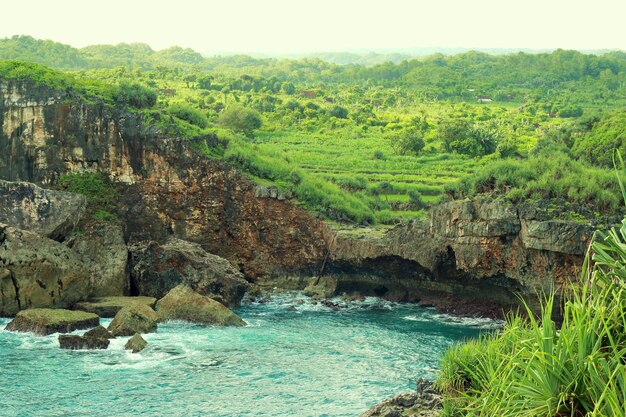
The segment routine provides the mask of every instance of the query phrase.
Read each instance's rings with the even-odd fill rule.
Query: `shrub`
[[[205,114],[201,111],[195,108],[190,105],[182,103],[174,103],[167,108],[167,112],[171,115],[187,122],[195,126],[202,128],[206,128],[208,125],[208,120]]]
[[[262,123],[260,115],[254,110],[238,105],[232,105],[222,111],[219,117],[219,122],[220,124],[236,133],[241,133],[248,137],[252,136],[253,132],[261,127]]]
[[[137,83],[133,83],[121,82],[118,86],[114,94],[114,98],[117,103],[123,105],[127,105],[139,109],[152,107],[156,104],[157,96],[156,92],[149,88]]]

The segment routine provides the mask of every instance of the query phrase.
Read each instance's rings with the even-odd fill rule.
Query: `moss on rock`
[[[108,328],[109,332],[115,336],[130,336],[136,333],[147,333],[156,332],[158,317],[155,311],[147,305],[134,303],[121,309],[115,316]]]
[[[77,330],[91,328],[99,325],[99,318],[96,314],[79,311],[75,311],[62,309],[52,309],[42,308],[40,309],[30,309],[20,311],[12,321],[6,326],[6,330],[22,332],[32,332],[39,335],[46,335],[54,333],[68,333]]]
[[[125,349],[128,350],[132,350],[132,353],[137,353],[141,351],[146,347],[148,343],[143,338],[140,334],[136,333],[127,341],[125,345]]]
[[[189,287],[185,285],[179,285],[171,290],[168,294],[157,302],[157,313],[160,321],[169,320],[183,320],[191,322],[217,325],[224,326],[245,326],[246,324],[242,319],[222,304],[208,297],[198,294]]]

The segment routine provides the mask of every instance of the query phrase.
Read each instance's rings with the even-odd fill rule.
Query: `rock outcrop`
[[[381,237],[371,238],[357,238],[348,234],[338,234],[333,243],[327,273],[337,279],[336,293],[358,292],[403,301],[419,301],[453,312],[495,315],[519,304],[517,294],[533,298],[578,277],[586,248],[592,236],[592,227],[582,223],[555,220],[533,209],[530,204],[514,205],[503,200],[477,199],[470,201],[454,201],[433,207],[428,223],[412,222],[398,226]]]
[[[156,308],[160,321],[171,320],[182,320],[191,322],[223,326],[245,326],[246,324],[242,319],[222,304],[208,297],[198,294],[189,287],[185,285],[179,285],[173,289],[164,297],[157,302]]]
[[[420,379],[417,383],[417,390],[414,392],[399,394],[380,403],[375,405],[365,412],[361,413],[359,417],[435,417],[441,415],[442,407],[442,397],[440,393],[434,389],[433,384],[427,381]]]
[[[155,242],[148,242],[132,245],[131,250],[131,282],[136,292],[145,296],[160,298],[164,296],[172,289],[180,284],[187,285],[200,294],[208,296],[226,305],[238,305],[246,290],[247,284],[241,273],[234,268],[226,259],[207,253],[200,245],[178,239],[171,239],[161,245]]]
[[[24,230],[17,229],[0,224],[0,316],[12,316],[22,309],[42,307],[63,308],[69,307],[86,296],[90,293],[90,281],[84,264],[80,258],[65,245],[55,241]]]
[[[348,234],[333,235],[329,227],[289,200],[291,196],[255,184],[223,162],[207,158],[196,151],[198,146],[219,147],[219,140],[211,135],[193,140],[163,137],[156,127],[143,125],[140,117],[102,104],[85,104],[69,91],[59,92],[24,82],[0,80],[0,179],[53,185],[63,173],[101,172],[114,182],[119,196],[115,213],[122,223],[125,242],[133,243],[131,294],[160,297],[182,282],[205,294],[210,294],[227,304],[237,304],[242,288],[239,272],[254,284],[304,289],[310,277],[320,277],[309,290],[324,295],[334,293],[377,295],[396,300],[419,301],[455,311],[488,313],[518,304],[516,293],[531,295],[577,277],[591,229],[581,223],[556,221],[533,209],[533,204],[515,206],[499,200],[457,201],[436,206],[427,223],[413,222],[393,228],[385,236],[360,239]],[[0,263],[2,314],[13,314],[21,308],[13,268]],[[117,292],[122,287],[119,273],[98,279],[98,273],[107,271],[106,257],[94,256],[90,280],[97,294],[104,294],[110,281]],[[209,252],[230,261],[234,278],[213,280],[210,272],[215,263]],[[94,244],[76,243],[79,254],[94,254],[99,242],[109,245],[106,234],[96,238]],[[58,295],[45,301],[58,303]],[[119,272],[122,258],[114,269]]]
[[[86,200],[84,196],[71,193],[51,190],[42,188],[34,184],[25,182],[11,182],[0,179],[0,222],[16,228],[30,231],[36,234],[56,240],[64,239],[77,225],[82,218],[86,207]]]
[[[123,231],[121,225],[102,222],[96,222],[85,225],[79,234],[68,242],[69,245],[78,256],[85,263],[90,279],[91,290],[89,294],[91,297],[120,296],[129,292],[128,270],[127,272],[128,250],[123,237]]]
[[[6,326],[6,330],[10,331],[25,332],[31,332],[43,336],[54,333],[68,333],[77,330],[85,329],[98,326],[99,322],[99,317],[91,313],[61,309],[52,309],[43,308],[39,309],[29,309],[20,311],[10,323]]]
[[[137,353],[143,350],[147,345],[148,344],[139,333],[135,333],[127,342],[124,347],[127,350],[131,350],[133,354],[134,353]]]
[[[123,308],[118,312],[108,327],[108,331],[114,336],[130,336],[136,333],[149,333],[156,332],[158,317],[155,311],[143,304],[137,303]]]
[[[135,297],[117,296],[112,296],[108,297],[99,297],[76,303],[75,309],[78,310],[94,313],[101,317],[114,317],[123,308],[137,303],[146,305],[151,308],[154,308],[156,303],[156,298],[139,296]]]

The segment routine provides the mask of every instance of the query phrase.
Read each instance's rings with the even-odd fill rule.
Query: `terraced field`
[[[415,191],[420,192],[422,201],[428,204],[436,203],[442,198],[445,185],[457,181],[461,178],[472,174],[477,166],[477,160],[456,154],[438,153],[428,153],[418,156],[410,156],[396,155],[388,142],[379,131],[371,131],[356,138],[351,137],[349,131],[337,132],[327,135],[288,131],[274,132],[259,132],[255,141],[261,150],[282,155],[285,160],[305,170],[309,173],[339,185],[345,190],[354,192],[365,191],[379,196],[381,202],[387,203],[395,216],[405,218],[426,216],[425,210],[412,210],[410,192]]]

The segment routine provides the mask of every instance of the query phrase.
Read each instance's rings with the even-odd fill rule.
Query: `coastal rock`
[[[124,239],[121,225],[101,222],[87,224],[80,234],[68,242],[73,251],[85,262],[91,282],[91,297],[120,296],[127,293],[129,285],[127,269],[128,251]]]
[[[131,350],[132,352],[133,353],[137,353],[143,350],[147,345],[148,344],[139,333],[135,333],[126,343],[124,348],[127,350]]]
[[[432,208],[428,222],[413,221],[395,227],[382,235],[356,237],[348,233],[336,233],[325,273],[337,279],[336,295],[342,292],[379,296],[395,301],[417,301],[456,314],[502,316],[504,312],[519,307],[518,293],[523,295],[534,309],[538,304],[537,294],[557,288],[579,275],[585,250],[592,236],[591,226],[582,223],[553,220],[548,214],[503,200],[477,198],[472,200],[447,202]]]
[[[311,297],[318,298],[328,298],[333,296],[336,294],[338,281],[336,277],[315,277],[310,279],[307,285],[304,290],[304,294]]]
[[[78,301],[87,297],[92,289],[85,266],[81,259],[65,245],[55,241],[24,230],[17,229],[0,224],[0,316],[12,316],[22,309],[43,307],[66,308],[71,306]]]
[[[246,324],[241,318],[219,302],[195,292],[189,287],[184,285],[179,285],[173,289],[164,297],[158,301],[156,307],[160,321],[171,320],[183,320],[196,323],[200,323],[224,326],[245,326]]]
[[[60,335],[58,339],[61,349],[79,350],[80,349],[107,349],[110,343],[110,342],[107,338],[99,337],[90,337],[75,335]]]
[[[110,296],[108,297],[99,297],[76,303],[75,309],[94,313],[101,317],[114,317],[122,308],[136,303],[143,304],[151,308],[154,308],[156,303],[156,298],[139,296],[135,297],[119,296]]]
[[[36,308],[38,309],[21,310],[10,323],[6,326],[6,330],[10,331],[25,332],[31,332],[43,336],[54,333],[68,333],[76,330],[85,329],[98,326],[99,322],[99,317],[91,313],[61,309]]]
[[[42,188],[34,184],[25,182],[12,182],[0,180],[0,222],[16,228],[30,231],[36,234],[56,240],[60,240],[66,237],[68,233],[74,229],[82,218],[86,207],[86,200],[84,196],[67,192],[57,191]]]
[[[380,403],[375,405],[365,412],[360,414],[359,417],[401,417],[405,416],[420,417],[436,417],[440,415],[442,408],[441,394],[434,389],[432,383],[420,379],[417,383],[417,388],[416,392],[399,394]]]
[[[136,333],[147,333],[156,332],[158,317],[155,311],[146,305],[137,303],[123,308],[118,312],[108,327],[108,331],[115,336],[130,336]]]
[[[200,245],[178,239],[171,239],[166,243],[161,245],[154,242],[132,245],[131,250],[132,267],[131,278],[134,286],[141,295],[161,298],[177,285],[182,284],[189,286],[198,293],[212,298],[226,305],[238,305],[246,290],[247,284],[241,273],[234,268],[229,261],[220,257],[206,252]]]

